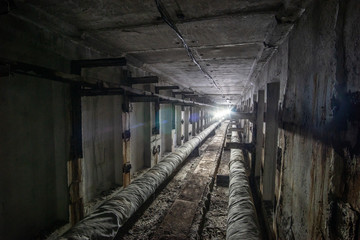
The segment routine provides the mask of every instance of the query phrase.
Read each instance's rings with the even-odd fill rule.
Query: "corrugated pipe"
[[[119,230],[124,224],[156,190],[180,165],[203,140],[220,124],[220,122],[216,122],[199,134],[175,150],[147,172],[141,177],[133,181],[129,186],[107,201],[63,235],[60,239],[84,240],[85,239],[113,239]]]
[[[261,239],[260,229],[259,228],[255,206],[253,202],[250,186],[245,167],[244,157],[241,149],[231,149],[229,166],[230,170],[229,199],[226,240],[249,239]],[[240,142],[237,130],[236,131],[232,131],[231,142]]]

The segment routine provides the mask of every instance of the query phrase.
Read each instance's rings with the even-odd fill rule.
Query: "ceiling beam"
[[[72,60],[71,63],[71,72],[74,74],[80,74],[82,68],[104,67],[115,66],[126,66],[126,59],[123,57],[119,57],[121,58],[110,58],[96,59],[76,60]]]
[[[231,142],[227,142],[225,146],[226,149],[243,149],[247,150],[251,152],[253,151],[255,147],[253,143],[245,143]]]
[[[69,74],[44,67],[32,64],[0,58],[1,74],[3,76],[7,76],[8,74],[15,73],[34,77],[48,79],[59,82],[73,84],[79,84],[83,86],[93,87],[96,86],[96,83],[91,83],[84,80],[81,76],[73,74]]]
[[[263,46],[263,41],[255,41],[251,42],[243,42],[237,43],[223,44],[207,45],[191,46],[191,49],[195,49],[196,50],[200,49],[217,48],[227,48],[240,46],[259,45]],[[146,53],[165,52],[177,50],[184,50],[184,48],[182,47],[176,47],[172,48],[165,48],[155,49],[139,50],[135,50],[127,52],[127,54],[137,54]]]
[[[161,90],[174,90],[179,89],[179,86],[156,86],[155,88],[155,92],[159,92]]]
[[[159,81],[158,77],[156,76],[148,76],[144,77],[128,77],[127,79],[127,83],[132,84],[147,84],[158,83]]]
[[[242,17],[246,17],[260,15],[273,15],[275,16],[279,9],[280,5],[265,9],[244,11],[245,10],[235,12],[231,12],[201,17],[184,19],[185,20],[174,21],[174,24],[183,24],[197,22],[212,20],[219,20],[231,18]],[[157,26],[163,26],[168,25],[162,20],[154,21],[150,23],[139,24],[133,25],[113,27],[109,27],[94,29],[80,29],[80,31],[91,33],[102,32],[106,32],[136,29],[143,28],[147,28]]]

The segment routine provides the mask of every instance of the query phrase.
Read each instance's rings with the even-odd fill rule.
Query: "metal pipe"
[[[124,224],[156,190],[180,165],[201,142],[212,132],[221,122],[217,122],[212,125],[177,149],[152,168],[141,177],[135,180],[126,188],[121,191],[115,196],[108,200],[92,213],[86,217],[61,237],[59,239],[69,239],[73,240],[88,239],[113,239],[119,230]]]
[[[247,239],[255,240],[261,239],[260,229],[258,223],[256,210],[253,201],[250,187],[244,161],[242,150],[238,149],[231,149],[229,166],[230,170],[229,199],[226,240]],[[232,131],[231,142],[235,142],[240,143],[239,135],[237,131]]]

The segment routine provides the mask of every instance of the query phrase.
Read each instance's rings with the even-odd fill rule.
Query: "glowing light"
[[[215,112],[214,111],[214,116],[215,118],[219,118],[228,117],[230,115],[231,111],[231,109],[229,108],[227,109],[222,109]]]

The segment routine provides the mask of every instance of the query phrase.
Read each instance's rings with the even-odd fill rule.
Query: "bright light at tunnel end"
[[[229,108],[225,108],[227,109],[220,109],[214,112],[213,115],[214,117],[218,119],[225,118],[229,118],[231,113],[231,109]]]

